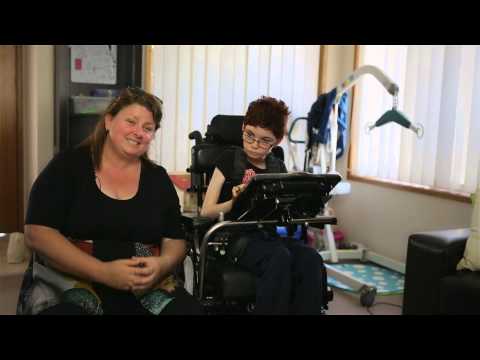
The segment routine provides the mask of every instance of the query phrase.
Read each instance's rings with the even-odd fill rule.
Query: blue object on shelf
[[[120,91],[119,89],[93,89],[90,95],[96,97],[109,97],[111,98],[116,97],[119,95]]]

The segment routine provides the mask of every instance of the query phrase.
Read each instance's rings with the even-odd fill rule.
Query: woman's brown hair
[[[105,126],[105,119],[106,115],[110,115],[114,117],[123,109],[129,105],[136,104],[143,106],[152,113],[156,131],[159,128],[162,117],[162,101],[157,97],[139,88],[128,87],[122,90],[118,96],[109,104],[107,108],[102,114],[94,130],[79,146],[90,146],[93,161],[95,169],[99,169],[101,164],[101,157],[107,134]],[[146,151],[141,157],[149,162],[150,160]]]

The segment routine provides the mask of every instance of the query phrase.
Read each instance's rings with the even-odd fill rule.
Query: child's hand
[[[252,169],[246,169],[241,184],[232,188],[232,200],[235,201],[238,197],[244,190],[249,183],[256,174],[254,170]]]
[[[232,189],[232,200],[235,201],[238,197],[244,190],[246,188],[247,184],[241,184],[237,186],[234,186]]]
[[[242,180],[242,184],[248,184],[256,174],[254,170],[252,169],[246,169]]]

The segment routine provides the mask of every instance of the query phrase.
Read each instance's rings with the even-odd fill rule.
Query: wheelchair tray
[[[340,174],[314,174],[303,172],[296,172],[294,173],[264,174],[255,175],[245,189],[239,196],[234,204],[230,213],[230,218],[239,221],[264,220],[278,220],[283,223],[287,218],[295,218],[314,217],[322,211],[326,202],[332,197],[328,194],[341,180]]]

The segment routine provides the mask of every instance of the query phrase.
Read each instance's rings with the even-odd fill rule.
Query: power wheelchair
[[[189,134],[189,139],[196,141],[191,150],[191,166],[186,170],[190,173],[191,185],[187,191],[196,195],[197,203],[197,212],[192,214],[182,214],[189,246],[188,255],[193,265],[193,295],[199,299],[208,314],[240,314],[253,312],[255,301],[255,276],[230,260],[228,253],[229,240],[235,232],[261,228],[268,226],[282,226],[290,237],[301,231],[300,241],[306,241],[307,226],[322,227],[326,224],[336,224],[336,218],[329,216],[317,216],[330,197],[329,193],[341,178],[338,174],[318,175],[302,173],[290,174],[256,175],[239,198],[231,212],[237,213],[234,220],[214,220],[199,216],[205,193],[214,169],[216,160],[221,153],[232,146],[242,146],[242,132],[243,116],[217,115],[212,120],[203,139],[199,130]],[[324,279],[324,297],[323,312],[328,308],[327,303],[333,299],[333,293],[326,283],[326,269],[323,267]],[[277,147],[272,149],[272,153],[283,160],[283,148]]]

